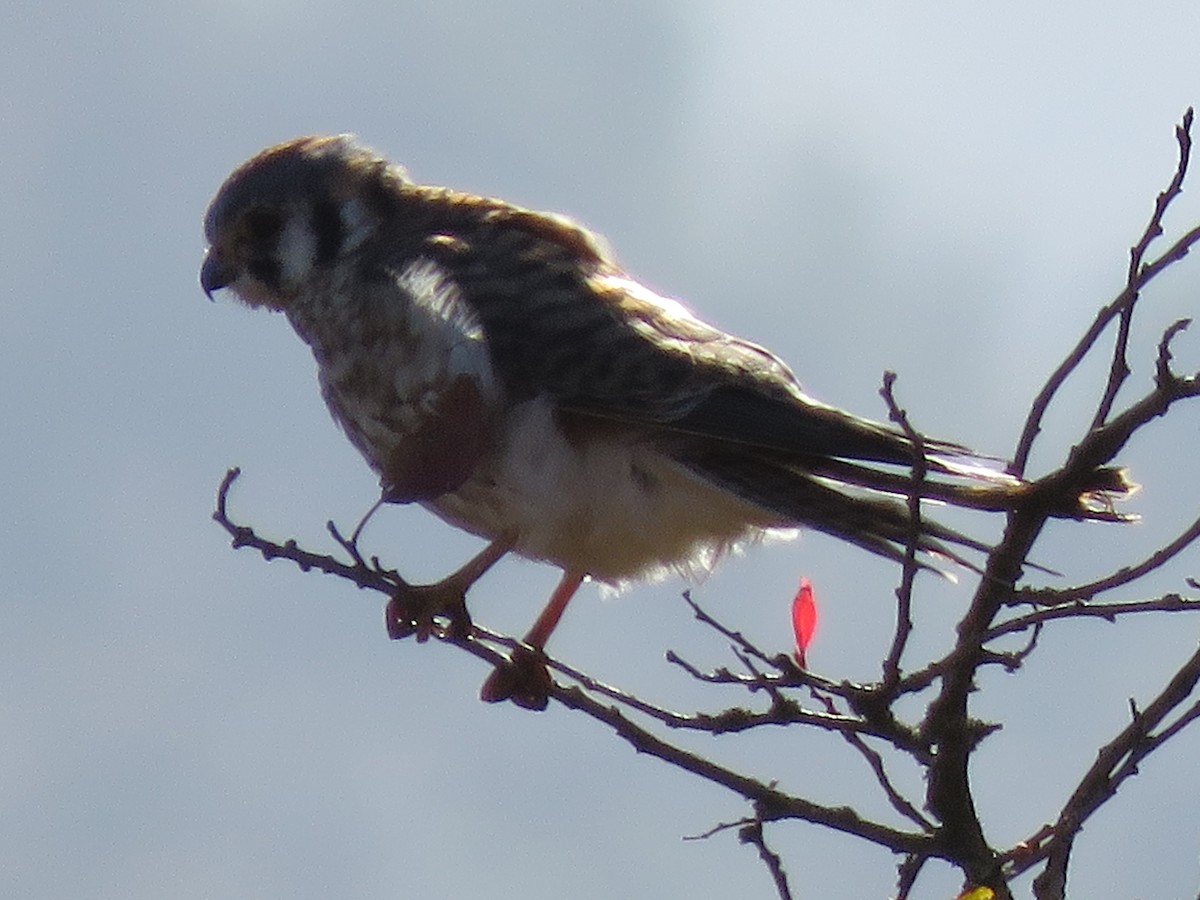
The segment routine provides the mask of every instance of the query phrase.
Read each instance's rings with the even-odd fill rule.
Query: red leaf
[[[802,578],[799,589],[792,603],[792,620],[795,638],[797,662],[802,668],[806,667],[806,651],[816,631],[818,616],[814,592],[808,578]]]

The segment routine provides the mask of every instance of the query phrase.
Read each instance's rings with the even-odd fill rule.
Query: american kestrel
[[[773,530],[809,526],[891,559],[902,559],[910,531],[908,508],[894,496],[906,492],[914,449],[903,433],[818,402],[804,393],[787,365],[766,349],[717,329],[626,275],[596,236],[565,218],[410,180],[403,169],[346,136],[300,138],[266,149],[235,170],[221,187],[204,218],[208,249],[199,278],[206,295],[226,286],[245,304],[283,312],[316,357],[320,387],[331,414],[379,476],[384,502],[419,503],[444,520],[489,541],[478,557],[430,590],[459,598],[484,571],[508,552],[557,565],[564,576],[525,642],[537,655],[584,578],[615,584],[671,573],[703,571],[727,549]],[[954,444],[924,441],[928,468],[959,479],[930,479],[922,493],[951,504],[997,510],[1010,508],[1024,484]],[[545,705],[544,688],[501,670],[484,686],[484,699]],[[923,519],[920,549],[958,559],[947,544],[986,550],[976,541]],[[1083,500],[1065,515],[1105,518]]]

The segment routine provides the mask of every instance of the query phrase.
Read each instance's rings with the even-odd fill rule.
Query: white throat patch
[[[283,283],[287,285],[299,285],[308,277],[314,267],[316,247],[316,238],[304,217],[297,215],[289,217],[279,237],[277,251]]]

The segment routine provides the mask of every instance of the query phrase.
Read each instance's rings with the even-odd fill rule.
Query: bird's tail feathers
[[[902,563],[911,544],[921,555],[919,566],[952,577],[934,562],[940,558],[979,574],[983,570],[963,552],[989,553],[993,547],[923,515],[915,535],[907,499],[913,489],[912,475],[881,470],[841,460],[818,459],[805,466],[738,454],[721,455],[691,461],[690,465],[707,478],[780,517],[782,524],[807,526],[839,538],[886,558]],[[921,500],[986,511],[1007,511],[1016,508],[1036,486],[988,467],[966,484],[931,478],[920,483]],[[1129,521],[1132,517],[1116,512],[1113,504],[1136,489],[1123,470],[1113,468],[1099,470],[1052,513],[1058,517],[1107,521]]]
[[[804,472],[766,460],[743,456],[710,457],[690,461],[690,466],[707,479],[779,517],[779,526],[805,526],[827,533],[888,559],[903,562],[910,542],[925,556],[945,559],[978,573],[979,567],[963,555],[958,548],[984,553],[990,550],[990,546],[934,521],[922,518],[919,531],[914,536],[907,504],[880,493],[899,492],[904,479],[879,485],[856,485],[830,473]],[[921,568],[942,571],[937,566],[921,561]],[[854,493],[856,487],[867,488],[869,492]]]
[[[953,476],[997,484],[1012,485],[1019,484],[1021,480],[1007,471],[1008,462],[1000,458],[981,455],[955,445],[935,444],[926,448],[926,461],[931,469]]]
[[[920,481],[919,490],[922,499],[940,502],[951,506],[989,511],[1009,511],[1021,504],[1038,488],[1006,472],[987,467],[954,463],[952,467],[930,458],[931,468],[967,479],[964,483],[931,478]],[[1092,472],[1086,480],[1062,487],[1062,493],[1054,496],[1049,510],[1053,517],[1112,522],[1136,521],[1137,516],[1119,512],[1115,505],[1139,490],[1124,467],[1103,467]],[[915,487],[911,474],[898,471],[887,471],[842,460],[821,459],[805,466],[805,471],[828,479],[836,483],[903,497],[908,497]]]

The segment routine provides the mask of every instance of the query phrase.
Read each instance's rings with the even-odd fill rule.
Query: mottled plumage
[[[787,366],[764,348],[722,332],[628,277],[596,237],[562,217],[410,181],[402,170],[344,136],[297,139],[266,150],[237,169],[220,189],[204,220],[209,249],[200,278],[206,293],[227,286],[247,304],[283,311],[316,356],[322,393],[334,417],[380,477],[385,501],[421,503],[440,517],[490,541],[489,549],[452,584],[461,591],[507,550],[555,564],[566,573],[551,606],[528,638],[539,649],[575,588],[585,576],[613,583],[706,567],[730,545],[776,529],[811,526],[893,559],[900,558],[910,529],[905,504],[869,491],[903,492],[913,447],[901,433],[817,402],[803,393]],[[1025,486],[959,446],[930,440],[925,446],[930,470],[956,477],[928,483],[926,494],[957,505],[1005,510]],[[968,538],[925,521],[921,549],[959,558],[945,543],[980,549]],[[1068,514],[1092,515],[1082,504]]]

